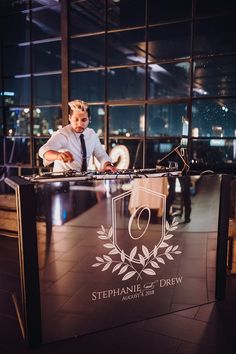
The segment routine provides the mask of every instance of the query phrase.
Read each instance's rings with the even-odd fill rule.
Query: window
[[[217,0],[207,0],[207,2],[204,0],[197,0],[196,3],[196,15],[199,16],[210,15],[215,14],[215,15],[229,12],[230,13],[235,12],[236,10],[236,5],[234,1],[230,0],[223,0],[225,1]]]
[[[220,171],[225,167],[224,164],[228,164],[229,165],[227,169],[228,172],[231,173],[233,172],[233,166],[228,163],[236,162],[236,144],[235,140],[229,139],[208,139],[200,140],[202,139],[195,140],[195,138],[192,142],[192,158],[191,162],[194,163],[194,166],[200,165],[203,170],[205,166],[209,166],[216,170]]]
[[[58,6],[51,6],[38,8],[33,10],[32,13],[32,22],[31,26],[32,34],[32,40],[39,40],[47,38],[51,38],[60,36],[61,32],[60,27],[60,5],[56,5]]]
[[[34,93],[34,103],[35,105],[46,104],[57,104],[61,103],[61,75],[52,73],[51,75],[35,76],[33,77]]]
[[[70,34],[72,35],[76,34],[91,33],[99,32],[105,30],[105,0],[99,0],[101,1],[93,0],[88,1],[70,1]]]
[[[193,102],[192,113],[192,137],[216,137],[220,138],[227,137],[236,137],[236,104],[235,100],[227,99],[218,99],[214,100],[197,100]]]
[[[71,100],[80,98],[81,99],[88,102],[99,102],[104,101],[105,89],[105,79],[104,70],[96,70],[92,71],[79,72],[71,73],[70,78],[70,83],[71,91],[70,96]]]
[[[7,138],[6,141],[6,160],[7,164],[29,164],[30,162],[30,142],[29,138],[17,138],[13,137],[11,138]]]
[[[35,73],[52,71],[56,71],[61,69],[61,42],[59,41],[51,41],[44,43],[34,44],[32,48],[33,62],[33,70]]]
[[[223,165],[235,163],[236,121],[235,113],[236,85],[236,52],[235,29],[236,2],[229,0],[181,0],[177,1],[165,0],[50,0],[44,1],[34,0],[0,1],[2,44],[0,51],[0,134],[3,138],[1,142],[5,156],[1,155],[2,165],[26,164],[39,166],[38,149],[62,124],[67,124],[67,100],[82,99],[90,104],[92,119],[90,125],[102,140],[107,151],[117,144],[124,144],[130,151],[130,167],[142,168],[154,167],[159,160],[180,143],[182,136],[188,140],[189,156],[203,166],[214,159],[215,153]]]
[[[23,12],[17,13],[13,13],[9,15],[4,16],[1,20],[3,25],[4,39],[4,45],[20,43],[24,42],[28,42],[30,38],[30,27],[29,14],[28,10]],[[8,29],[10,28],[11,30]]]
[[[17,44],[19,45],[9,46],[5,47],[4,52],[4,61],[3,59],[4,66],[3,70],[4,76],[16,75],[23,74],[29,74],[30,70],[30,48],[28,44],[27,45],[23,45]]]
[[[169,59],[189,57],[190,56],[191,32],[191,22],[184,22],[182,23],[177,23],[160,26],[150,28],[148,31],[148,60],[152,62],[163,59]]]
[[[197,97],[214,96],[221,96],[236,95],[236,65],[235,67],[236,57],[234,56],[225,56],[223,57],[210,58],[196,60],[194,63],[193,82],[193,96]]]
[[[105,38],[103,34],[98,36],[92,36],[79,38],[71,39],[70,44],[70,63],[71,69],[91,67],[97,67],[105,65]]]
[[[191,1],[187,0],[180,0],[176,1],[168,0],[148,0],[148,22],[151,24],[157,23],[161,21],[167,21],[171,20],[191,18],[192,5]]]
[[[130,27],[143,26],[145,23],[145,0],[132,0],[118,1],[108,0],[108,29],[117,29],[121,28]]]
[[[61,108],[59,107],[34,107],[33,112],[33,134],[37,136],[46,135],[50,135],[55,131],[62,127],[62,119]]]
[[[148,106],[147,131],[147,136],[181,136],[188,136],[189,121],[187,115],[187,105],[179,103],[180,104],[152,105]]]
[[[5,110],[6,121],[6,125],[7,135],[12,136],[25,136],[25,135],[29,136],[30,134],[30,108],[28,107],[23,108],[15,107],[8,107],[10,108]]]
[[[99,137],[103,137],[104,135],[104,125],[105,113],[105,109],[104,105],[91,105],[90,107],[91,117],[91,121],[89,125],[89,127],[93,128]]]
[[[145,37],[145,30],[136,30],[134,31],[128,31],[112,33],[108,34],[108,54],[107,61],[109,66],[133,64],[145,63],[146,50]]]
[[[1,107],[0,110],[0,135],[3,135],[3,111]]]
[[[148,82],[149,98],[157,98],[161,97],[165,98],[176,97],[190,97],[190,63],[186,62],[181,62],[179,63],[175,63],[167,64],[163,63],[157,64],[157,63],[149,65]]]
[[[108,70],[108,100],[117,100],[124,99],[122,100],[135,99],[144,99],[145,93],[145,68],[142,66],[138,66],[134,67],[123,68],[111,69]]]
[[[235,53],[236,49],[235,34],[235,16],[221,16],[214,18],[200,19],[196,21],[195,38],[194,54],[198,55],[228,54]]]
[[[163,138],[165,139],[158,140],[148,139],[146,153],[146,165],[149,167],[154,168],[159,164],[162,166],[168,166],[169,162],[170,161],[174,161],[178,162],[179,160],[174,152],[171,156],[166,159],[165,158],[173,149],[177,147],[180,143],[179,139],[173,139]],[[162,159],[164,160],[160,162],[161,158]]]
[[[110,124],[109,128],[109,135],[114,136],[114,135],[127,137],[134,136],[143,136],[144,132],[145,123],[144,116],[144,106],[114,106],[110,107],[109,114],[109,120]]]
[[[22,76],[22,78],[19,74],[19,76],[12,77],[4,80],[4,103],[6,106],[21,105],[25,105],[29,106],[30,102],[30,87],[31,89],[30,81],[30,77],[28,76]]]

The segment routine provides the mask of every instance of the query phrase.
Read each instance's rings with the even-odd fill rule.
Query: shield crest
[[[154,253],[154,248],[158,248],[165,236],[166,204],[166,195],[157,192],[152,189],[140,186],[134,186],[133,189],[118,196],[112,198],[112,217],[113,241],[119,251],[122,252],[127,260],[140,264],[147,260]]]

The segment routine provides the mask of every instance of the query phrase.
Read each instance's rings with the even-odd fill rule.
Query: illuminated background
[[[38,149],[56,129],[67,123],[67,101],[78,97],[92,104],[92,125],[109,151],[115,144],[126,144],[130,153],[130,168],[154,167],[158,160],[179,144],[181,136],[188,137],[189,156],[193,169],[214,168],[218,171],[235,172],[236,150],[236,58],[235,23],[236,5],[235,1],[203,0],[106,0],[73,1],[57,0],[4,0],[0,2],[1,25],[0,138],[0,167],[7,167],[10,174],[19,173],[17,166],[24,172],[41,165],[38,155]]]

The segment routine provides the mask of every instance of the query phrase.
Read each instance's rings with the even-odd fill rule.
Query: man
[[[105,171],[116,172],[116,169],[113,165],[110,158],[105,151],[101,144],[97,135],[94,130],[88,127],[90,116],[90,111],[87,103],[80,100],[69,101],[70,110],[69,115],[69,124],[55,132],[46,143],[39,150],[39,156],[43,158],[44,166],[47,166],[54,162],[54,166],[53,171],[56,172],[68,170],[85,171],[87,170],[87,166],[90,158],[93,154],[98,159],[101,164],[101,170]]]

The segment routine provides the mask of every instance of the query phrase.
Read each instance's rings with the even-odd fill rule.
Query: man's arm
[[[60,133],[62,132],[58,131],[54,133],[53,134],[49,139],[39,150],[39,155],[43,160],[44,166],[46,166],[52,163],[53,161],[58,160],[66,162],[70,162],[74,160],[73,156],[69,151],[65,151],[61,152],[59,150],[63,149],[67,144],[68,139],[66,135]]]
[[[74,161],[73,155],[69,151],[61,152],[54,150],[49,150],[45,152],[43,156],[46,160],[50,161],[54,161],[57,160],[65,162],[70,162]]]
[[[96,137],[96,141],[94,151],[94,156],[98,159],[101,164],[101,170],[104,171],[109,171],[113,173],[114,173],[117,171],[116,167],[112,164],[112,160],[111,159],[106,152],[101,143],[97,135]]]

